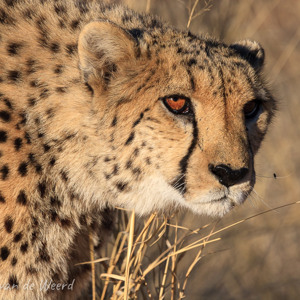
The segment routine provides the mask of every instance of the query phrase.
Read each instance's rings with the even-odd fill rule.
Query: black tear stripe
[[[186,192],[186,173],[188,165],[189,158],[190,158],[197,144],[198,138],[198,131],[197,122],[194,115],[192,123],[193,125],[193,139],[190,146],[189,147],[187,153],[181,160],[179,164],[180,165],[180,169],[181,171],[179,176],[175,179],[171,185],[176,189],[182,194],[184,195]]]

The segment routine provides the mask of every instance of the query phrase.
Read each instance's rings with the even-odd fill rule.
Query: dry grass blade
[[[130,221],[129,234],[129,238],[127,252],[126,264],[125,277],[125,291],[124,289],[125,296],[125,300],[127,300],[129,296],[129,287],[130,281],[129,283],[130,277],[130,260],[132,252],[133,243],[134,231],[135,218],[135,214],[134,209],[131,214]]]
[[[168,255],[167,260],[165,266],[163,277],[160,287],[159,298],[159,300],[161,300],[165,297],[163,297],[164,289],[166,281],[166,279],[168,272],[168,270],[170,258]]]
[[[175,299],[176,287],[176,279],[175,275],[176,269],[176,264],[177,256],[175,255],[176,256],[172,256],[172,260],[171,279],[171,300],[173,300]],[[178,228],[180,228],[178,225],[178,217],[176,217],[176,221],[174,237],[174,251],[176,252],[177,247],[178,235]],[[187,228],[186,228],[187,230],[189,229]],[[181,228],[183,228],[182,226]]]
[[[146,13],[149,13],[150,11],[151,4],[151,0],[147,0],[146,5],[146,10],[145,8]]]
[[[193,19],[198,17],[206,11],[210,10],[211,7],[210,2],[212,1],[205,1],[205,7],[201,9],[196,13],[195,12],[197,6],[199,2],[199,0],[195,0],[193,5],[190,11],[188,8],[189,12],[189,16],[187,24],[187,28],[189,28]]]
[[[100,276],[101,279],[105,278],[109,278],[114,279],[120,281],[124,281],[125,283],[126,278],[123,276],[118,275],[109,273],[102,273]]]
[[[125,243],[127,238],[124,232],[119,232],[116,239],[111,255],[110,263],[109,267],[107,271],[108,274],[111,274],[115,268],[118,261],[124,248]],[[109,281],[106,279],[104,287],[102,291],[101,300],[104,300],[106,295],[107,290]],[[119,282],[117,290],[119,289],[120,284]],[[128,232],[128,227],[125,232]],[[114,289],[116,289],[116,286],[114,286]],[[127,227],[130,225],[128,223]]]
[[[190,274],[194,268],[197,263],[198,263],[201,258],[201,256],[203,249],[206,245],[205,241],[204,244],[202,248],[200,248],[194,260],[189,267],[186,273],[184,282],[183,283],[182,289],[180,293],[180,299],[184,298],[185,296],[185,291],[188,280],[190,276]],[[215,224],[207,238],[207,242],[211,236],[211,235],[215,229],[216,224]]]
[[[110,259],[107,257],[105,257],[103,258],[98,259],[85,262],[83,262],[75,264],[75,266],[80,265],[90,264],[94,264],[100,262],[106,261]]]
[[[96,298],[96,287],[95,272],[94,251],[93,234],[90,230],[89,235],[89,244],[90,254],[91,264],[92,282],[92,299],[95,300]]]

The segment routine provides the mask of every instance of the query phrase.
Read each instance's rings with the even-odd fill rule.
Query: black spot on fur
[[[23,140],[20,138],[16,138],[14,141],[14,146],[16,151],[19,151],[22,146]]]
[[[71,27],[71,29],[75,30],[79,27],[80,21],[81,20],[73,20],[70,25]]]
[[[5,143],[7,140],[7,132],[2,130],[0,130],[0,143]]]
[[[51,147],[49,145],[45,144],[43,145],[44,151],[44,152],[48,152],[49,151]]]
[[[11,217],[7,217],[4,222],[4,226],[6,231],[8,232],[6,233],[11,233],[13,228],[14,222]]]
[[[137,148],[135,148],[132,154],[132,156],[137,157],[139,153],[139,149]]]
[[[131,144],[135,136],[135,134],[133,131],[128,138],[125,143],[125,145],[127,145]]]
[[[60,45],[57,43],[53,42],[52,44],[51,42],[50,49],[53,53],[58,53],[60,50]]]
[[[79,221],[81,225],[86,225],[87,224],[86,217],[85,215],[81,215],[79,218]]]
[[[57,87],[56,90],[56,92],[61,93],[66,93],[67,91],[67,87]]]
[[[66,27],[64,20],[61,19],[58,21],[59,27],[63,29],[63,28],[67,28]]]
[[[117,122],[117,116],[115,116],[111,124],[111,128],[112,127],[116,126]]]
[[[197,63],[196,59],[192,58],[187,62],[189,63],[187,63],[190,68],[192,65],[198,64]]]
[[[35,163],[36,161],[36,160],[33,153],[29,153],[28,156],[29,159],[31,163]]]
[[[6,5],[12,7],[20,0],[5,0]]]
[[[50,213],[51,217],[51,221],[54,222],[57,220],[57,212],[55,210],[51,210]]]
[[[57,196],[53,196],[55,197],[50,197],[50,202],[51,206],[53,206],[60,207],[61,205],[61,203]]]
[[[132,171],[133,174],[136,175],[137,179],[139,177],[141,173],[142,173],[140,168],[134,168]]]
[[[118,182],[116,185],[117,189],[120,191],[124,191],[128,184],[129,183],[122,182]]]
[[[9,249],[5,246],[1,248],[0,251],[0,256],[3,261],[5,261],[9,255],[10,253]]]
[[[68,181],[68,177],[66,172],[62,171],[61,172],[60,174],[63,181],[66,182]]]
[[[5,203],[6,202],[5,199],[1,193],[0,191],[0,203]]]
[[[13,109],[13,107],[11,103],[11,100],[7,98],[4,98],[3,100],[6,105],[9,109]]]
[[[8,282],[10,287],[12,290],[17,289],[19,284],[16,276],[14,275],[10,275]]]
[[[32,20],[34,15],[34,12],[30,9],[26,9],[28,10],[25,10],[23,14],[25,18],[25,19]]]
[[[23,243],[20,247],[21,252],[24,254],[27,252],[28,248],[28,242],[24,242],[26,243]]]
[[[26,268],[26,269],[27,274],[34,275],[32,274],[37,274],[38,270],[37,272],[37,269],[32,266],[30,266]]]
[[[19,53],[21,48],[22,48],[22,45],[19,43],[10,43],[7,47],[8,54],[11,56],[12,56],[16,55],[21,54]]]
[[[60,16],[64,15],[66,12],[66,7],[65,7],[62,5],[55,5],[54,8],[55,12]]]
[[[45,243],[39,251],[39,259],[42,261],[46,262],[50,262],[50,257],[47,250]]]
[[[133,128],[139,124],[143,118],[144,117],[144,113],[142,112],[137,120],[134,122],[133,127]]]
[[[40,182],[38,185],[38,190],[40,194],[41,197],[44,198],[46,191],[46,184],[44,182]]]
[[[13,25],[15,20],[9,16],[3,8],[1,8],[0,11],[0,23],[4,25]]]
[[[69,55],[72,55],[76,53],[77,49],[77,45],[75,44],[68,44],[70,45],[66,45],[66,50]]]
[[[22,125],[26,124],[27,120],[26,114],[24,113],[20,113],[19,115],[21,119],[18,124]]]
[[[22,205],[26,205],[27,203],[27,197],[24,190],[21,190],[18,195],[17,198],[17,203],[21,204]]]
[[[41,84],[37,81],[39,80],[34,80],[30,81],[30,86],[34,88],[39,87]]]
[[[9,122],[11,120],[11,116],[9,112],[7,111],[1,110],[0,113],[0,118],[5,122]]]
[[[11,261],[11,265],[14,266],[16,265],[18,260],[17,259],[16,257],[13,257]]]
[[[71,223],[71,221],[69,219],[65,218],[63,219],[61,219],[60,222],[62,227],[70,227]]]
[[[35,165],[35,169],[37,174],[41,174],[42,170],[42,166],[40,164],[36,163]]]
[[[26,143],[29,144],[31,144],[31,140],[29,134],[26,132],[25,131],[24,138],[26,139]]]
[[[54,166],[54,165],[56,161],[55,157],[52,157],[49,163],[50,166]]]
[[[8,79],[11,83],[15,83],[19,81],[20,81],[21,77],[21,72],[16,70],[12,70],[8,71]]]
[[[45,88],[41,91],[40,96],[40,98],[43,99],[45,99],[49,97],[49,90],[46,88]]]
[[[126,169],[130,169],[132,166],[132,160],[128,160],[126,164]]]
[[[57,74],[61,74],[63,71],[63,65],[58,64],[58,66],[57,64],[55,70],[54,68],[54,73]]]
[[[15,243],[19,242],[22,238],[22,233],[20,232],[16,234],[15,235],[13,241]]]
[[[31,243],[33,244],[36,240],[38,236],[38,232],[37,231],[33,231],[31,237]]]
[[[18,170],[19,174],[23,177],[27,175],[27,173],[28,169],[27,171],[28,164],[25,162],[23,162],[19,165]]]
[[[190,78],[191,89],[194,91],[195,91],[195,82],[194,77],[189,69],[188,71],[187,69],[188,74]]]
[[[1,179],[4,180],[6,180],[8,177],[9,173],[9,169],[7,165],[4,165],[0,170],[1,175]]]
[[[150,157],[146,157],[145,161],[147,165],[151,165],[151,161]]]

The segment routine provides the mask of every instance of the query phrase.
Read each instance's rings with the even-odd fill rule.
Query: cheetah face
[[[189,34],[166,29],[161,32],[126,31],[111,23],[95,22],[88,25],[81,34],[79,41],[80,65],[86,81],[92,87],[94,94],[94,108],[97,112],[98,126],[105,133],[106,147],[111,152],[99,173],[99,177],[104,176],[106,191],[105,196],[111,204],[132,209],[142,215],[158,210],[165,212],[178,207],[186,207],[197,213],[217,216],[221,216],[237,205],[243,203],[252,190],[255,182],[254,157],[258,150],[274,111],[274,101],[269,92],[264,86],[260,73],[264,58],[264,51],[256,42],[244,41],[229,46]]]

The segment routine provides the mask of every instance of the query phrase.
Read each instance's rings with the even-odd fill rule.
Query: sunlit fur
[[[0,157],[0,285],[16,284],[21,288],[8,291],[0,288],[0,299],[75,299],[88,284],[89,273],[88,266],[75,264],[89,259],[88,230],[92,233],[95,246],[101,246],[112,221],[109,209],[117,206],[135,210],[137,214],[145,216],[155,211],[165,213],[187,207],[198,214],[221,216],[244,201],[251,191],[255,182],[253,159],[259,148],[273,114],[275,104],[261,76],[265,52],[257,42],[241,41],[232,45],[227,45],[208,37],[200,37],[186,31],[177,30],[150,16],[137,14],[131,10],[117,6],[104,7],[96,3],[88,4],[82,0],[75,1],[1,0],[0,5]],[[229,165],[232,169],[249,168],[249,173],[227,189],[210,170],[209,165]],[[173,95],[178,95],[190,100],[191,109],[189,114],[175,114],[166,107],[162,99]],[[42,291],[38,288],[41,282],[71,283],[76,278],[73,291]],[[262,106],[253,120],[245,120],[243,108],[246,103],[258,98]],[[30,280],[36,288],[27,291],[22,288]]]

